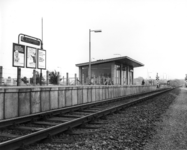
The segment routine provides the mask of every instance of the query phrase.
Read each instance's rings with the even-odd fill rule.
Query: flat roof
[[[107,59],[100,60],[94,61],[91,62],[91,65],[100,64],[111,62],[118,62],[131,66],[136,67],[140,67],[145,65],[127,56],[121,56],[123,57],[118,57]],[[76,64],[77,67],[80,67],[89,65],[89,62],[84,63]]]

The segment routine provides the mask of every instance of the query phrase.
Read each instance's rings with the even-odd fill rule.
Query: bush
[[[49,73],[49,82],[52,84],[58,84],[58,77],[60,82],[60,79],[61,81],[60,75],[61,74],[56,71],[52,71],[50,72]]]

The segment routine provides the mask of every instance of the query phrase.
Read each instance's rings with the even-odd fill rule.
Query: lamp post
[[[103,31],[101,30],[93,30],[89,29],[89,65],[88,74],[90,84],[91,82],[91,32],[93,32],[98,33]]]

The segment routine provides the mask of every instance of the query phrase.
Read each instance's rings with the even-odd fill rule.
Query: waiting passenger
[[[142,85],[146,84],[145,83],[144,79],[143,81],[142,79]]]
[[[91,79],[91,83],[89,84],[94,85],[94,80],[92,76]]]
[[[106,85],[110,85],[110,77],[107,77],[106,80]]]
[[[157,84],[157,88],[160,88],[160,84],[158,82]]]

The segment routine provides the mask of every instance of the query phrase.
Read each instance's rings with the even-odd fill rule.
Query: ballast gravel
[[[109,115],[104,119],[99,119],[96,123],[98,124],[89,124],[97,129],[79,129],[81,128],[73,129],[73,134],[63,133],[52,138],[51,142],[38,143],[31,145],[26,149],[31,150],[143,150],[145,145],[152,139],[153,135],[157,133],[156,126],[158,122],[162,121],[162,117],[174,100],[176,96],[174,95],[178,95],[181,89],[176,89],[172,91],[161,95],[141,103],[135,106],[132,106],[115,114]]]

